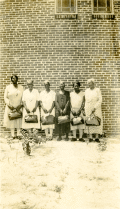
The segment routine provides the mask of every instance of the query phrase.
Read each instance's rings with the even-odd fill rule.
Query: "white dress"
[[[47,110],[49,110],[52,106],[53,102],[55,102],[55,92],[51,90],[48,92],[45,90],[44,90],[40,93],[39,98],[39,100],[42,101],[43,107]],[[42,130],[44,130],[48,128],[54,129],[55,125],[54,124],[50,125],[44,125],[40,124],[42,125]],[[44,116],[48,115],[47,114],[46,115],[41,107],[41,117]],[[55,116],[55,108],[53,108],[52,112],[49,114]]]
[[[8,108],[7,104],[8,105],[10,105],[14,107],[15,108],[19,105],[20,105],[22,100],[23,88],[22,86],[18,84],[18,86],[16,89],[13,84],[11,84],[7,86],[5,90],[4,99],[6,104],[4,118],[4,127],[9,128],[21,128],[22,123],[22,119],[21,118],[13,120],[9,120],[8,114],[12,111]]]
[[[100,118],[101,118],[101,125],[99,126],[86,126],[85,132],[89,134],[94,134],[92,133],[96,134],[99,133],[97,134],[102,134],[103,125],[102,112],[101,110],[102,98],[101,92],[99,88],[94,88],[92,91],[89,87],[85,92],[85,110],[86,116],[90,116],[91,112],[93,108],[97,108],[96,109],[94,114]]]
[[[30,93],[29,89],[26,89],[23,93],[22,101],[27,103],[26,104],[27,107],[30,111],[31,112],[35,106],[36,105],[36,101],[39,101],[39,93],[37,89],[33,89]],[[24,116],[28,114],[25,109],[24,107],[23,110],[23,115],[22,124],[22,128],[25,129],[33,128],[40,129],[40,116],[39,107],[37,107],[36,111],[33,113],[38,116],[38,123],[26,123],[24,118],[26,117]]]
[[[78,94],[74,91],[70,93],[71,106],[74,111],[77,112],[80,108],[81,107],[84,95],[84,92],[82,91],[81,90]],[[85,124],[79,124],[81,125],[72,126],[71,124],[71,130],[82,129],[86,128],[85,127]],[[71,112],[71,119],[74,117]]]

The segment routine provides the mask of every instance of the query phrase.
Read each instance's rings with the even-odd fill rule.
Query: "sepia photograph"
[[[120,209],[120,0],[0,0],[0,108],[0,209]]]

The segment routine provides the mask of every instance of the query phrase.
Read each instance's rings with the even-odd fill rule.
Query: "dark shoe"
[[[61,141],[62,139],[63,138],[58,138],[57,141]]]
[[[93,142],[93,139],[91,138],[89,138],[89,142]]]
[[[77,139],[76,138],[72,138],[71,141],[77,141]]]
[[[22,140],[22,136],[17,136],[16,138],[20,140]]]
[[[69,138],[65,138],[65,141],[69,141]]]
[[[101,141],[97,138],[96,137],[95,142],[101,143],[99,142]]]
[[[14,137],[11,137],[12,140],[16,139],[15,135]]]
[[[86,141],[82,138],[80,138],[79,141],[84,142]]]
[[[53,139],[52,135],[49,139],[51,142]]]

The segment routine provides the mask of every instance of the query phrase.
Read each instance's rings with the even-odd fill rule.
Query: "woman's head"
[[[95,85],[95,81],[92,77],[91,79],[88,79],[87,83],[90,89],[94,89]]]
[[[29,90],[32,91],[33,87],[33,80],[27,80],[27,85]]]
[[[64,90],[65,86],[65,82],[61,81],[60,82],[60,89],[63,90]]]
[[[47,79],[45,82],[44,80],[44,84],[46,91],[49,91],[50,89],[50,83]]]
[[[77,82],[73,83],[73,87],[76,92],[78,92],[80,88],[81,85],[79,81],[75,81]]]
[[[11,78],[11,80],[13,84],[17,84],[18,80],[18,76],[16,75],[12,75]]]

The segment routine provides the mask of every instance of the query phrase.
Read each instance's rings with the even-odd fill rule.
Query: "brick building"
[[[34,86],[40,90],[43,89],[43,82],[46,78],[50,80],[52,89],[57,89],[59,80],[64,80],[66,83],[66,89],[72,91],[72,82],[77,79],[79,79],[82,85],[82,89],[86,90],[86,83],[87,79],[93,77],[96,81],[96,85],[101,89],[103,97],[102,107],[104,123],[104,131],[110,134],[120,134],[120,0],[6,0],[4,1],[0,0],[1,14],[1,67],[1,107],[0,116],[2,131],[4,130],[2,126],[3,116],[5,106],[3,97],[5,88],[10,82],[10,78],[13,73],[17,74],[19,77],[19,81],[24,87],[28,78],[34,78]]]

